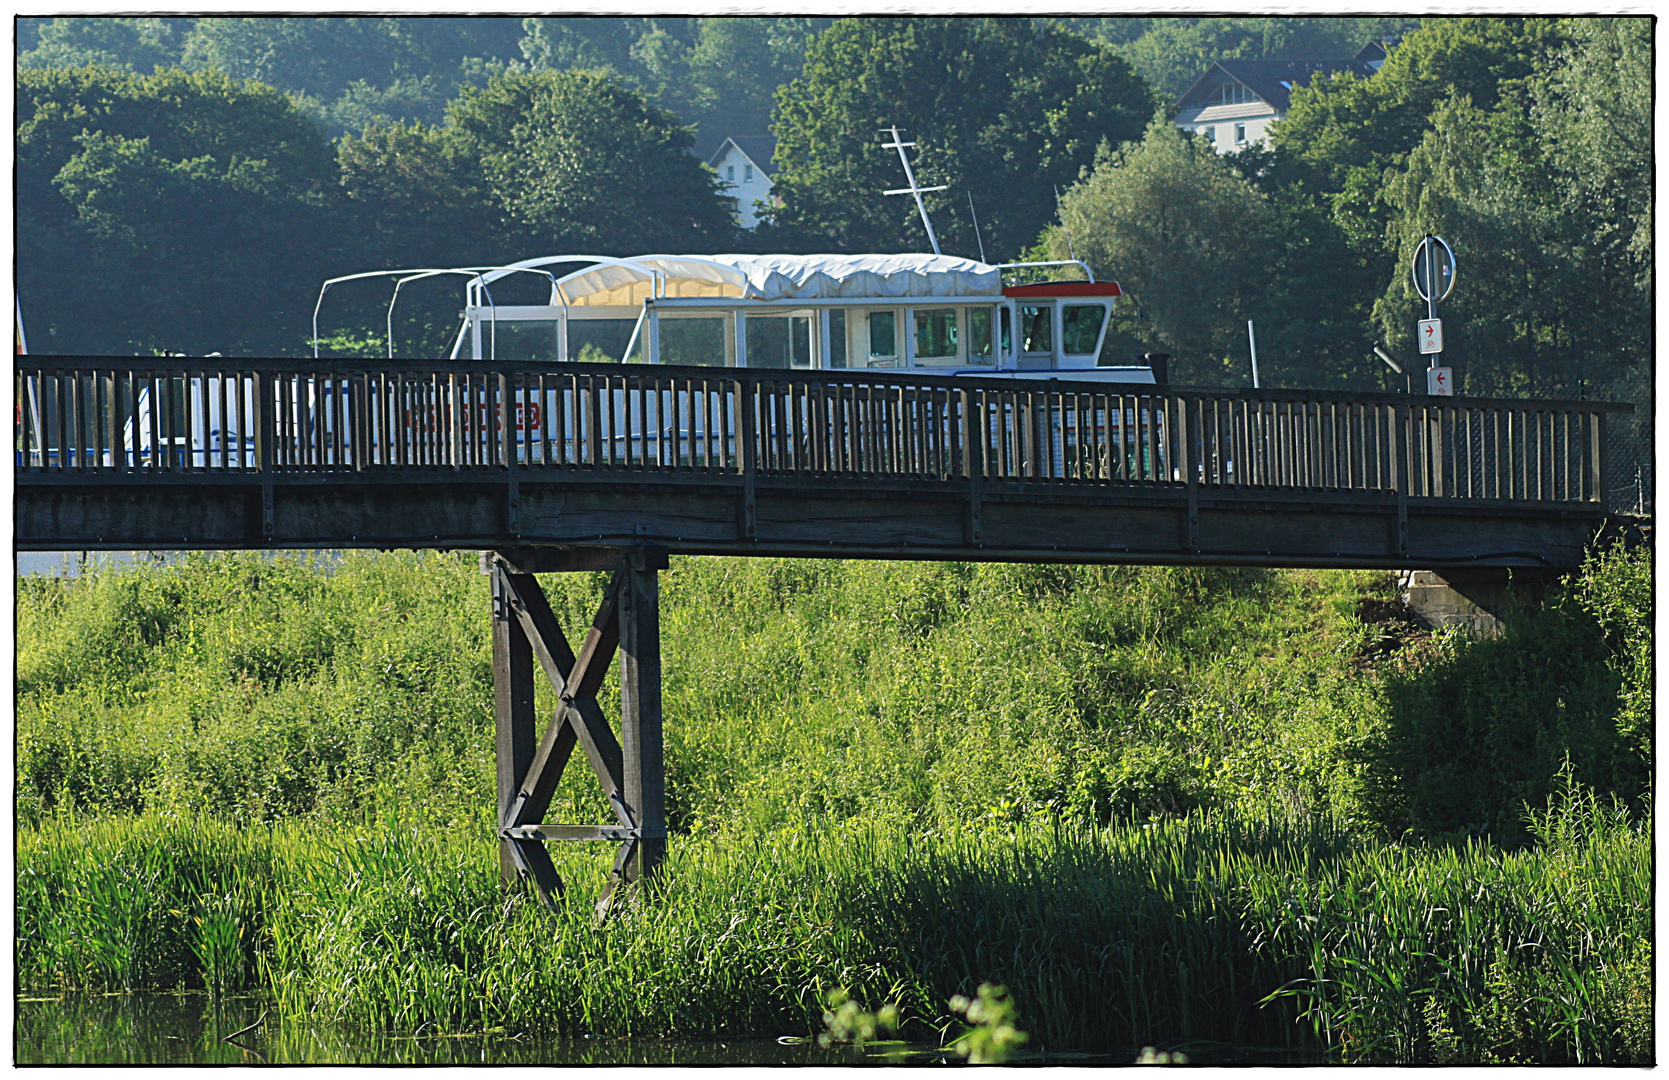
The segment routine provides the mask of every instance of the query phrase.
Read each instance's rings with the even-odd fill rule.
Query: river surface
[[[16,1007],[14,1059],[18,1065],[105,1065],[405,1064],[452,1065],[513,1064],[834,1065],[943,1062],[947,1052],[927,1047],[821,1047],[811,1039],[796,1042],[721,1040],[698,1042],[589,1038],[565,1039],[493,1035],[396,1037],[271,1014],[259,998],[231,998],[216,1002],[201,994],[130,994],[101,996],[18,997]],[[1112,1063],[1105,1055],[1028,1055],[1029,1059],[1060,1064]],[[263,1017],[267,1018],[234,1045],[223,1039]]]

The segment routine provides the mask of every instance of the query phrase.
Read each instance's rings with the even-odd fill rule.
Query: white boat
[[[1148,365],[1099,365],[1113,304],[1122,293],[1116,282],[1097,282],[1086,265],[1078,261],[992,265],[953,256],[925,254],[817,255],[650,255],[628,258],[554,254],[505,266],[381,271],[333,279],[320,290],[320,305],[331,285],[359,278],[385,275],[396,279],[395,302],[406,283],[443,274],[465,276],[463,315],[449,357],[521,363],[596,359],[616,362],[809,371],[880,369],[922,373],[1155,385],[1165,377]],[[550,289],[545,304],[501,304],[494,301],[493,286],[514,274],[547,277]],[[1005,285],[1004,273],[1045,271],[1075,267],[1082,279]],[[392,302],[389,319],[389,356],[394,356]],[[581,265],[560,275],[554,268]]]

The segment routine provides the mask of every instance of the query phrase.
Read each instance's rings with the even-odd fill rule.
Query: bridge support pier
[[[658,571],[668,564],[664,548],[517,549],[482,553],[482,571],[491,578],[493,632],[498,813],[501,869],[507,884],[527,880],[551,903],[564,889],[545,846],[548,841],[610,841],[619,845],[608,885],[597,905],[604,915],[618,889],[651,874],[667,853],[659,634]],[[609,587],[577,654],[570,647],[535,576],[538,572],[613,570]],[[572,751],[578,746],[598,780],[617,821],[604,825],[547,824],[543,819]],[[596,698],[615,651],[620,653],[621,713],[618,739]],[[541,737],[536,729],[534,686],[536,665],[554,690],[557,703]]]
[[[1409,609],[1423,622],[1435,629],[1459,624],[1475,637],[1495,637],[1501,630],[1503,617],[1511,604],[1538,603],[1545,594],[1547,585],[1555,575],[1551,572],[1520,568],[1509,570],[1503,567],[1472,567],[1435,571],[1410,571],[1404,583]]]

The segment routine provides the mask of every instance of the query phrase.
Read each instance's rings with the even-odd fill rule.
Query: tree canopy
[[[780,91],[773,129],[778,137],[776,193],[784,202],[771,219],[777,243],[798,248],[852,251],[926,250],[927,242],[912,200],[880,194],[905,185],[895,151],[883,148],[880,128],[896,125],[919,144],[912,152],[919,184],[949,186],[927,198],[944,249],[976,257],[981,243],[992,261],[1027,247],[1055,214],[1054,188],[1073,182],[1104,140],[1121,141],[1137,137],[1156,105],[1147,88],[1112,51],[1042,21],[1011,19],[852,18],[839,21],[812,41],[802,76]],[[982,235],[975,238],[968,205],[971,194]]]
[[[1190,384],[1221,383],[1228,374],[1219,365],[1243,337],[1246,312],[1255,292],[1275,219],[1266,197],[1206,143],[1156,117],[1141,140],[1099,154],[1093,171],[1063,197],[1062,226],[1051,230],[1047,253],[1056,259],[1074,255],[1088,262],[1098,279],[1117,279],[1130,296],[1127,305],[1141,307],[1147,329],[1145,345],[1178,355],[1178,380]]]
[[[75,353],[294,351],[300,340],[272,336],[273,325],[298,324],[307,308],[321,251],[331,251],[336,236],[327,202],[333,175],[331,147],[320,130],[283,94],[258,84],[238,84],[215,72],[192,75],[173,68],[146,77],[104,68],[18,71],[17,185],[19,284],[37,349]]]

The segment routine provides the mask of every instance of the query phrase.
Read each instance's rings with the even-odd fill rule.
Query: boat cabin
[[[795,370],[902,369],[962,375],[1002,375],[1153,384],[1149,367],[1098,365],[1114,300],[1122,294],[1116,282],[1096,282],[1084,263],[990,265],[949,255],[660,255],[623,259],[558,255],[480,272],[467,283],[465,311],[451,357],[524,361],[600,360],[617,362]],[[549,298],[544,305],[497,304],[492,286],[509,275],[531,272],[549,277]],[[1004,285],[1003,271],[1064,266],[1080,267],[1084,280]],[[560,275],[549,268],[584,261],[582,268]]]

